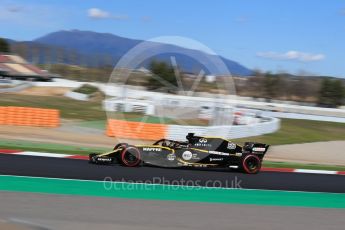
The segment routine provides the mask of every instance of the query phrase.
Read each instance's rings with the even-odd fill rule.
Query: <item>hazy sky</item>
[[[0,0],[0,36],[18,40],[31,40],[53,31],[74,29],[113,33],[120,36],[141,39],[148,39],[160,36],[175,35],[195,39],[207,46],[219,54],[242,64],[247,67],[273,71],[288,71],[292,73],[307,73],[345,77],[345,1],[305,0],[209,0],[168,1],[150,0],[141,1],[137,0],[59,0],[53,1],[41,0]]]

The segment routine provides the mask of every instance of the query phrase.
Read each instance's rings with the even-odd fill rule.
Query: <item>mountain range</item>
[[[141,40],[126,38],[107,33],[101,33],[89,31],[71,30],[64,30],[51,33],[30,41],[25,42],[9,41],[13,44],[19,43],[23,44],[34,45],[40,49],[39,63],[55,62],[55,60],[43,58],[44,52],[47,48],[63,49],[65,51],[73,51],[75,55],[82,56],[85,62],[91,65],[103,65],[110,61],[113,65],[125,54],[132,48],[144,41]],[[147,42],[144,56],[149,56],[138,66],[133,66],[133,68],[146,67],[153,59],[162,61],[171,62],[171,57],[174,56],[178,65],[184,72],[197,73],[202,69],[207,73],[216,74],[226,74],[222,68],[218,68],[209,64],[210,61],[216,63],[219,59],[223,62],[232,75],[248,76],[252,74],[251,70],[236,62],[225,58],[221,56],[214,55],[198,50],[184,48],[179,46],[154,42]],[[97,57],[108,57],[108,62],[104,59],[96,61]],[[63,63],[72,64],[70,60],[65,58]]]

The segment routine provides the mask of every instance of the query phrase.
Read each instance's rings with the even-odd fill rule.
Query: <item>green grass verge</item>
[[[243,144],[244,142],[249,140],[258,142],[267,143],[271,145],[277,145],[288,144],[303,143],[325,141],[341,140],[345,140],[345,123],[328,122],[318,121],[305,120],[291,119],[281,119],[281,128],[277,132],[269,134],[247,138],[236,139],[234,140],[236,143]]]
[[[0,190],[7,191],[27,192],[53,194],[58,194],[82,196],[93,196],[115,198],[137,199],[160,200],[167,200],[183,202],[201,202],[231,204],[243,204],[273,206],[286,206],[320,208],[345,208],[345,194],[327,193],[294,192],[282,191],[256,190],[230,189],[199,187],[176,186],[141,184],[137,184],[122,182],[83,181],[77,180],[64,180],[49,178],[39,178],[12,176],[1,175],[0,178]]]

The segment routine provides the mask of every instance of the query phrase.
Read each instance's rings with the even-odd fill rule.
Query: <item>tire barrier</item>
[[[13,125],[24,126],[47,127],[58,127],[60,124],[59,114],[59,110],[53,109],[47,109],[27,107],[4,106],[0,106],[0,125]]]
[[[114,137],[133,139],[151,140],[155,140],[166,137],[167,135],[167,125],[163,124],[158,124],[138,122],[127,121],[123,120],[119,120],[109,119],[108,121],[106,134],[109,136]]]

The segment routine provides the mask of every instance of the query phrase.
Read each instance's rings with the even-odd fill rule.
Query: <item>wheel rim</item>
[[[255,159],[251,159],[247,160],[247,167],[252,171],[256,170],[258,167],[258,165],[256,159],[254,160]]]

